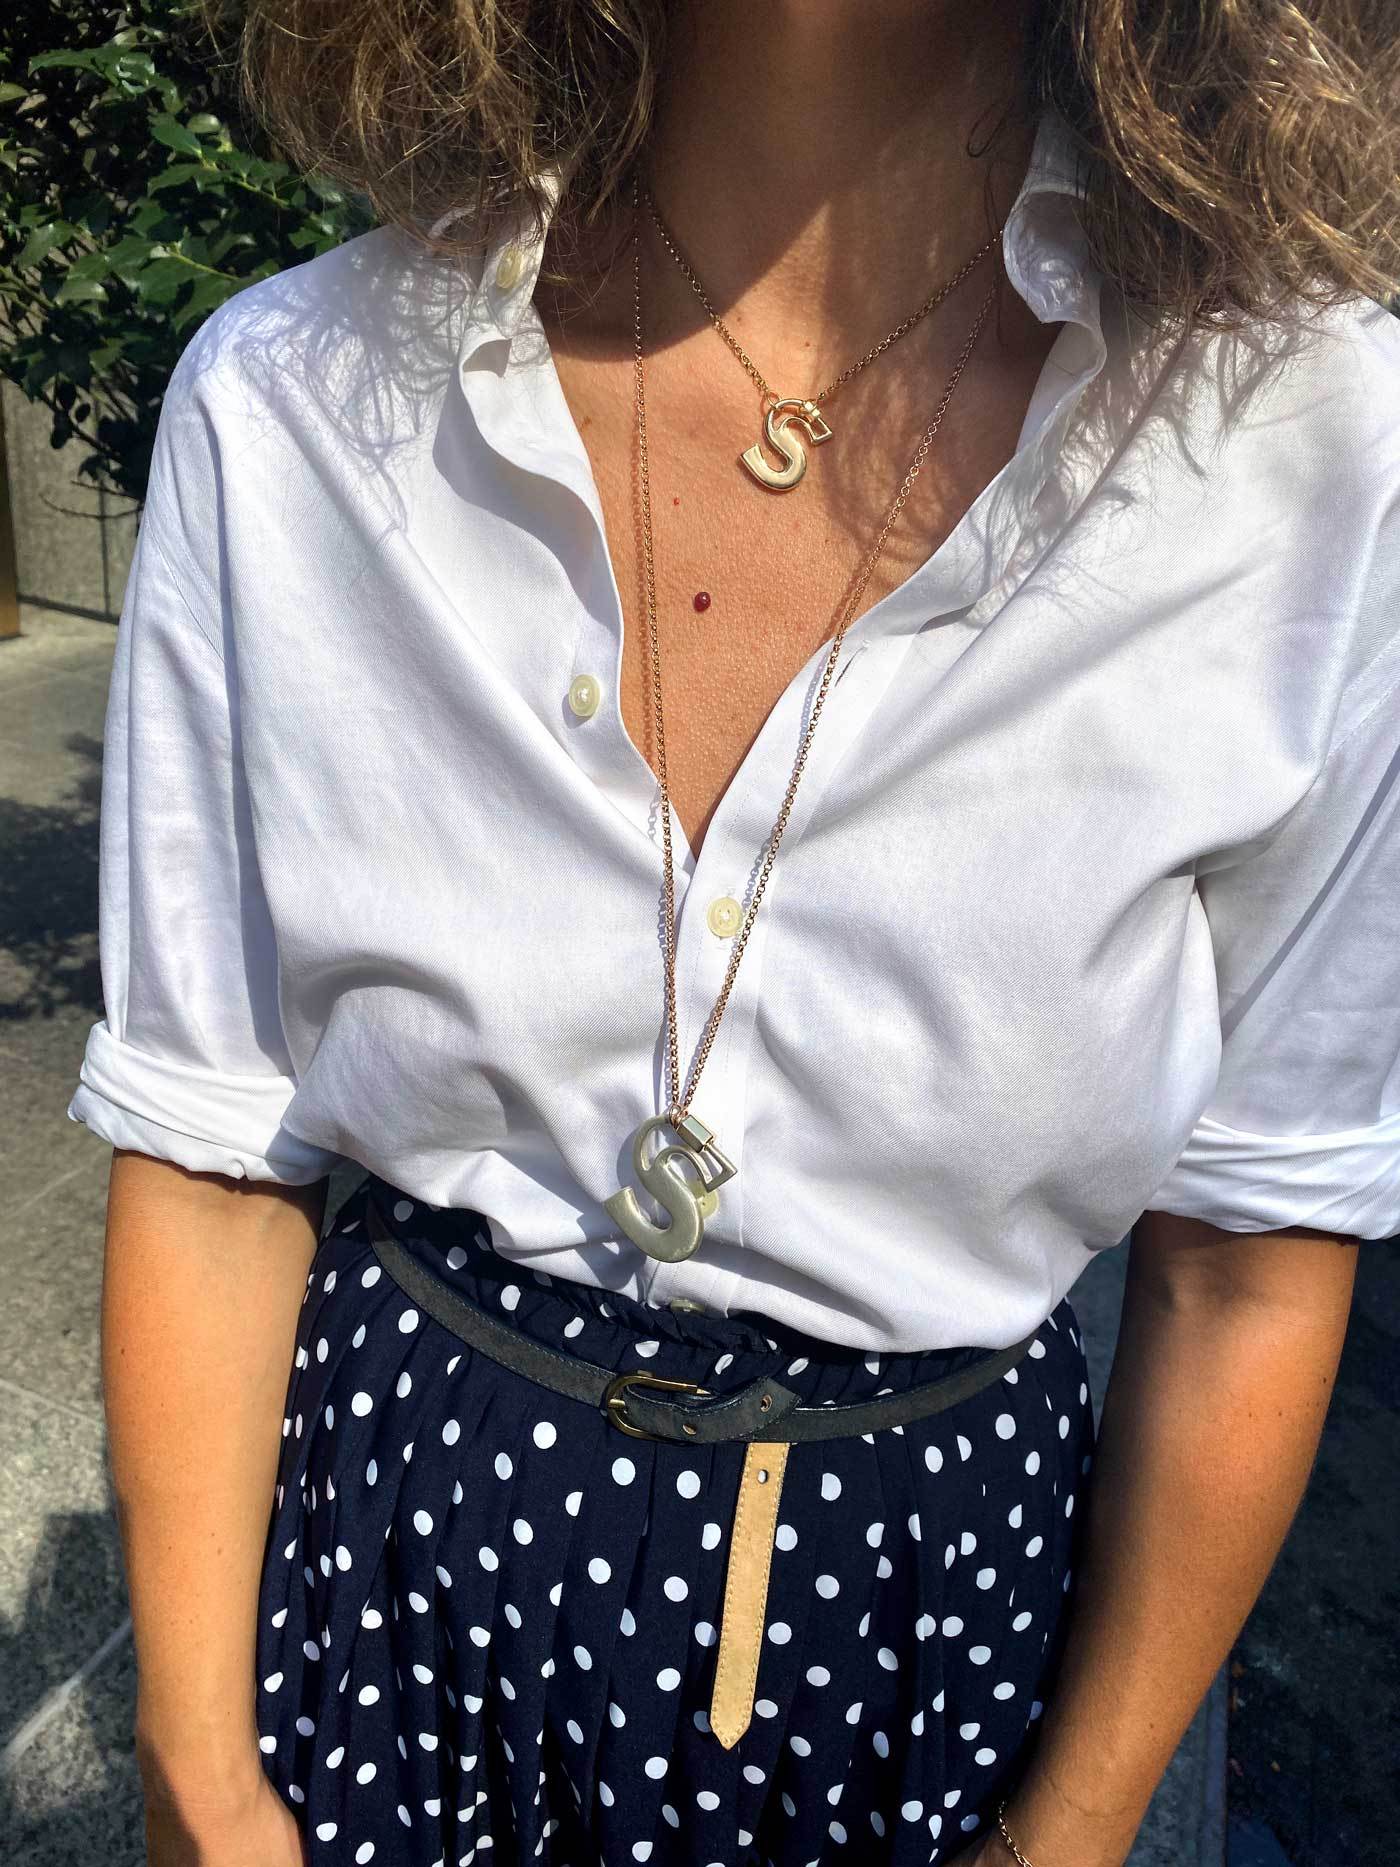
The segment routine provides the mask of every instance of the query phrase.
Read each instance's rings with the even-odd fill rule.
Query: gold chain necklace
[[[790,491],[805,475],[808,457],[799,428],[810,444],[821,444],[834,435],[820,409],[835,393],[922,321],[948,295],[1000,239],[1000,228],[949,280],[852,365],[813,397],[784,397],[775,392],[716,312],[695,272],[676,245],[648,189],[639,190],[660,237],[699,300],[711,322],[761,392],[766,404],[763,433],[767,444],[784,462],[781,468],[772,467],[758,442],[739,455],[740,462],[759,484],[772,491]]]
[[[632,1163],[637,1182],[668,1212],[670,1224],[657,1227],[644,1214],[631,1187],[622,1188],[605,1202],[605,1209],[624,1232],[647,1256],[673,1263],[691,1256],[700,1244],[704,1224],[717,1210],[719,1189],[738,1169],[717,1149],[714,1132],[690,1112],[690,1103],[722,1016],[780,844],[845,633],[927,455],[954,390],[996,296],[996,282],[984,300],[930,424],[926,428],[874,544],[844,605],[778,817],[770,834],[760,875],[730,959],[726,976],[698,1048],[684,1096],[681,1091],[678,1057],[674,875],[657,620],[655,559],[650,496],[643,357],[639,185],[633,181],[634,390],[639,467],[639,500],[664,854],[664,907],[667,1039],[670,1097],[667,1114],[646,1119],[633,1136]],[[648,1158],[648,1144],[669,1126],[678,1138]]]

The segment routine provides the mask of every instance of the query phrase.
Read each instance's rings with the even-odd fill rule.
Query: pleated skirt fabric
[[[402,1245],[469,1300],[563,1355],[696,1381],[716,1393],[776,1375],[811,1405],[851,1402],[934,1380],[986,1354],[981,1346],[879,1356],[807,1336],[765,1315],[680,1312],[514,1266],[494,1250],[482,1215],[424,1205],[371,1174],[337,1212],[316,1251],[299,1320],[258,1604],[256,1712],[265,1772],[303,1825],[313,1867],[376,1862],[381,1867],[633,1867],[923,1866],[948,1860],[994,1825],[996,1805],[1024,1772],[1054,1685],[1070,1605],[1095,1437],[1082,1338],[1066,1297],[1017,1366],[974,1395],[914,1424],[791,1447],[783,1480],[751,1724],[730,1750],[708,1728],[730,1532],[745,1444],[687,1445],[628,1437],[589,1404],[558,1395],[481,1354],[415,1307],[374,1256],[364,1219],[371,1198]]]

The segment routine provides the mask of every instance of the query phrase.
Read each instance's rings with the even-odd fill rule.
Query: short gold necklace
[[[668,1263],[691,1257],[701,1241],[704,1224],[717,1210],[719,1188],[738,1171],[718,1148],[714,1132],[690,1112],[690,1103],[718,1027],[773,865],[847,629],[927,455],[954,390],[996,296],[996,281],[986,296],[930,424],[926,428],[874,544],[844,605],[778,817],[769,836],[761,871],[719,995],[704,1031],[683,1097],[678,1060],[674,873],[657,621],[655,558],[650,496],[643,355],[639,187],[633,182],[634,391],[639,470],[638,488],[664,855],[664,907],[667,1038],[670,1098],[666,1114],[645,1119],[633,1136],[632,1163],[637,1182],[668,1212],[669,1225],[654,1225],[642,1210],[631,1187],[622,1188],[605,1202],[605,1210],[645,1254]],[[677,1138],[648,1158],[649,1143],[669,1127]]]
[[[808,457],[802,436],[813,446],[831,439],[834,432],[820,411],[833,395],[916,326],[948,295],[1001,238],[1000,229],[943,285],[858,360],[812,397],[778,396],[720,318],[693,269],[679,249],[648,189],[639,190],[661,239],[699,299],[712,324],[760,390],[766,404],[763,435],[770,449],[784,461],[779,469],[772,466],[757,442],[739,456],[740,462],[758,483],[771,491],[791,491],[805,475]]]

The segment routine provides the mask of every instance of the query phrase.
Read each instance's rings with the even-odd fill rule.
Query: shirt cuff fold
[[[283,1126],[283,1118],[296,1086],[284,1075],[230,1076],[149,1054],[115,1037],[104,1019],[90,1027],[77,1087],[66,1114],[116,1147],[167,1159],[191,1171],[219,1173],[234,1178],[305,1185],[328,1175],[340,1162],[342,1156],[306,1142]]]
[[[1247,1233],[1303,1227],[1367,1240],[1388,1239],[1400,1233],[1400,1115],[1393,1115],[1372,1126],[1323,1134],[1283,1136],[1253,1134],[1202,1115],[1182,1156],[1146,1208],[1200,1220],[1226,1230]]]

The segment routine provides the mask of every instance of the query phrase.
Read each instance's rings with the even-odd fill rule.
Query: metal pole
[[[3,399],[0,399],[0,640],[17,637],[20,633],[15,536],[10,499],[7,452],[5,437]]]

